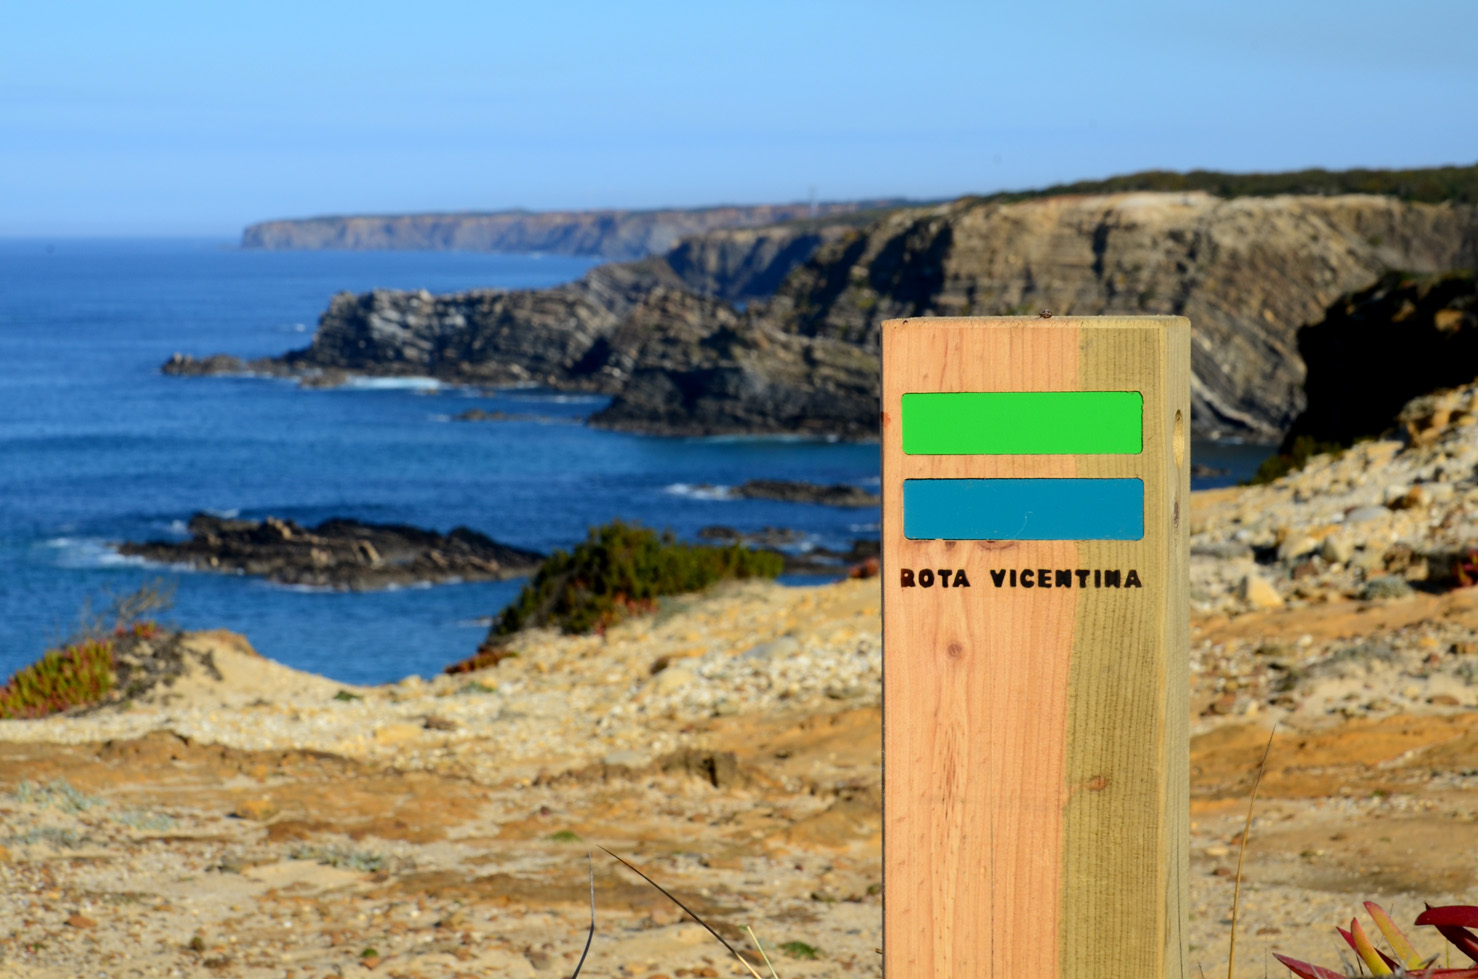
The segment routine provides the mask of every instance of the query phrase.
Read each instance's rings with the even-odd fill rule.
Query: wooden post
[[[910,318],[883,323],[884,883],[884,971],[887,979],[1053,979],[1181,979],[1186,976],[1188,825],[1188,508],[1189,322],[1180,317]]]

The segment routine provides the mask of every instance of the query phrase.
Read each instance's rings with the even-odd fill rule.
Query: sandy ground
[[[240,636],[197,633],[186,678],[135,703],[44,721],[0,721],[0,977],[416,977],[567,977],[585,944],[593,865],[597,930],[584,975],[642,979],[738,975],[739,967],[716,941],[649,886],[594,847],[600,843],[632,859],[736,943],[751,925],[784,976],[867,976],[881,973],[880,604],[876,580],[810,589],[753,583],[677,600],[602,637],[520,636],[517,657],[481,673],[354,689],[260,659]],[[1368,443],[1268,487],[1198,494],[1191,507],[1191,959],[1194,974],[1225,975],[1234,879],[1249,789],[1271,727],[1278,725],[1246,855],[1236,979],[1282,975],[1272,950],[1337,967],[1341,959],[1335,930],[1372,899],[1409,924],[1423,904],[1478,902],[1478,588],[1453,588],[1452,563],[1478,557],[1478,386],[1425,405],[1407,443]],[[1444,947],[1434,934],[1412,933],[1421,952]]]

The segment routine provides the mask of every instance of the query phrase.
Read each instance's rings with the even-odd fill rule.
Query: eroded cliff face
[[[1283,447],[1286,452],[1301,435],[1320,443],[1350,444],[1360,437],[1377,436],[1391,428],[1408,402],[1437,388],[1456,388],[1478,378],[1478,277],[1471,271],[1424,277],[1391,272],[1373,286],[1334,303],[1323,320],[1299,330],[1298,345],[1309,371],[1305,387],[1309,404],[1287,433]]]
[[[547,290],[478,290],[446,295],[380,290],[362,294],[342,293],[332,299],[308,348],[287,354],[281,361],[287,368],[349,371],[376,374],[430,375],[444,380],[493,384],[537,384],[614,391],[616,381],[599,368],[610,355],[596,346],[612,334],[651,290],[674,279],[659,262],[604,265],[575,282]]]
[[[600,371],[618,382],[611,405],[590,420],[601,427],[679,435],[747,433],[785,433],[864,438],[877,434],[880,363],[875,354],[844,341],[823,337],[803,337],[778,331],[761,313],[737,311],[722,301],[676,289],[660,288],[632,311],[610,340],[610,352]]]
[[[1377,196],[1218,198],[1199,192],[1060,197],[1009,203],[967,201],[895,210],[860,226],[837,220],[716,232],[684,242],[666,257],[602,266],[575,283],[537,292],[477,291],[450,296],[385,292],[335,297],[310,348],[287,355],[279,367],[427,375],[483,383],[531,383],[612,393],[615,401],[595,423],[658,432],[800,431],[855,436],[876,432],[879,325],[887,318],[925,315],[1120,314],[1183,314],[1193,321],[1193,430],[1200,436],[1280,437],[1305,405],[1304,372],[1295,334],[1344,295],[1370,286],[1391,269],[1431,272],[1478,266],[1478,210],[1469,205],[1412,204]],[[753,298],[778,285],[773,298]]]
[[[1193,422],[1198,434],[1275,438],[1303,408],[1303,368],[1294,336],[1301,325],[1317,321],[1341,294],[1369,286],[1390,268],[1432,272],[1478,264],[1478,213],[1470,206],[1411,204],[1376,196],[1242,198],[1226,201],[1206,194],[1132,193],[898,210],[871,227],[829,241],[784,283],[769,310],[780,329],[808,336],[830,336],[876,350],[882,320],[902,316],[1026,314],[1045,308],[1078,315],[1173,314],[1189,316],[1193,325]]]
[[[686,286],[695,292],[733,302],[750,302],[771,297],[778,291],[791,272],[811,258],[821,246],[857,231],[856,222],[829,222],[822,220],[788,223],[758,228],[725,229],[685,238],[666,254],[665,262]]]
[[[458,250],[598,256],[617,260],[634,259],[668,251],[684,237],[719,229],[762,226],[811,217],[850,214],[900,202],[874,201],[746,205],[640,211],[508,212],[353,216],[335,216],[267,221],[251,225],[243,231],[242,248],[280,249],[413,250]]]

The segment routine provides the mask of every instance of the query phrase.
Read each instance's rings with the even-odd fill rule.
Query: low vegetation
[[[740,546],[717,547],[680,543],[670,534],[616,521],[591,530],[586,540],[570,551],[554,551],[514,601],[499,614],[477,656],[448,668],[448,672],[463,672],[490,666],[510,655],[503,647],[507,638],[524,629],[538,627],[556,628],[567,634],[601,633],[631,615],[655,611],[659,597],[698,591],[724,579],[773,578],[783,570],[783,558],[777,553],[751,550]]]
[[[96,704],[113,694],[120,681],[118,666],[119,652],[132,651],[164,636],[165,630],[154,619],[141,617],[169,607],[170,592],[156,583],[150,583],[129,594],[113,598],[103,612],[95,614],[85,605],[74,634],[46,653],[38,661],[14,673],[0,690],[0,719],[34,719],[78,707]]]
[[[1202,170],[1182,172],[1152,170],[1097,180],[1055,185],[1037,190],[1001,193],[978,198],[981,203],[1004,202],[1073,194],[1101,194],[1138,191],[1184,192],[1204,191],[1223,198],[1272,196],[1281,194],[1330,196],[1344,194],[1370,194],[1391,196],[1404,201],[1428,203],[1478,203],[1478,165],[1401,170],[1359,169],[1336,171],[1317,169],[1270,173],[1231,173]]]
[[[1478,927],[1478,907],[1459,905],[1427,908],[1415,921],[1418,926],[1432,926],[1453,948],[1472,961],[1472,965],[1461,967],[1438,967],[1439,955],[1425,956],[1416,950],[1413,944],[1380,906],[1367,901],[1364,906],[1393,954],[1388,954],[1377,947],[1356,917],[1352,918],[1348,929],[1338,927],[1339,934],[1356,954],[1371,976],[1399,975],[1422,979],[1478,979],[1478,935],[1468,929]],[[1349,970],[1336,970],[1275,954],[1276,958],[1300,979],[1344,979],[1353,973]]]
[[[88,640],[47,651],[42,659],[15,673],[0,691],[0,718],[38,718],[77,706],[98,702],[111,691],[114,685],[113,660],[115,640]]]

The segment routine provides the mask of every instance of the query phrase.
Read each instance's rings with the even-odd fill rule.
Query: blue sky
[[[521,3],[68,3],[12,4],[0,32],[0,235],[235,234],[251,220],[316,214],[476,209],[634,207],[793,200],[897,196],[935,198],[1101,176],[1147,168],[1255,170],[1478,163],[1478,3],[1473,0],[1165,2],[981,2]]]

